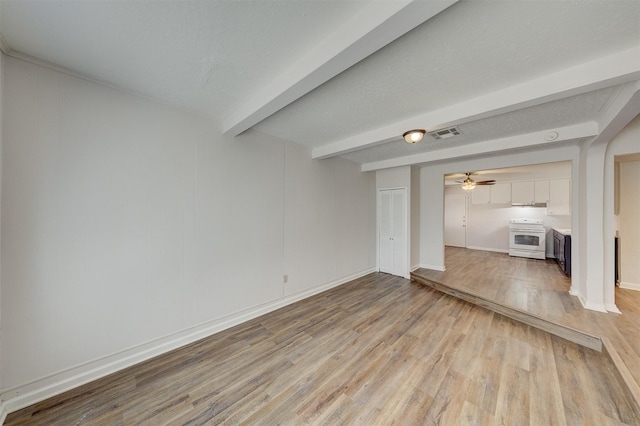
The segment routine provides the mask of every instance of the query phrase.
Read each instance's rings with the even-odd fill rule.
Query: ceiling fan
[[[466,177],[463,181],[455,181],[462,184],[461,188],[465,190],[470,190],[474,188],[478,185],[493,185],[497,182],[494,180],[475,181],[470,177],[475,173],[471,172],[467,172],[469,173],[465,173]]]

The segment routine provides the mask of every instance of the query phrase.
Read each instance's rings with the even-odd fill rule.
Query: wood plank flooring
[[[606,356],[495,313],[402,278],[374,273],[212,336],[208,338],[9,415],[6,425],[69,425],[74,424],[119,425],[288,424],[517,425],[570,424],[593,425],[640,424],[640,414]]]
[[[512,257],[507,254],[451,247],[447,247],[445,252],[446,272],[423,269],[415,271],[415,275],[440,283],[458,291],[465,292],[503,304],[569,327],[600,337],[614,350],[623,364],[621,374],[628,374],[627,382],[632,387],[637,400],[640,393],[640,304],[640,292],[616,288],[616,303],[622,314],[602,313],[584,309],[577,298],[568,293],[571,284],[570,279],[564,275],[553,260],[540,260]]]

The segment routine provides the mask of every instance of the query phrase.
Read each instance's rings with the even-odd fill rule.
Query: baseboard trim
[[[607,312],[621,314],[621,311],[620,311],[615,303],[607,303],[606,305],[605,303],[605,307],[607,311]]]
[[[604,312],[604,313],[608,312],[604,304],[605,303],[595,303],[587,301],[584,305],[584,308],[599,312]]]
[[[14,388],[4,390],[0,396],[0,425],[8,414],[119,371],[212,335],[270,312],[377,271],[374,267],[340,278],[311,289],[287,295],[280,299],[272,301],[214,320],[181,331],[71,368]]]
[[[640,284],[636,283],[634,283],[620,282],[620,288],[638,291],[640,291]]]
[[[437,271],[444,272],[446,269],[444,265],[433,265],[425,264],[421,264],[420,263],[419,268],[429,269]]]

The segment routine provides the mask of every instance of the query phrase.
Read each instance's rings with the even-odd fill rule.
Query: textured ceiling
[[[595,119],[617,88],[606,88],[599,90],[528,108],[484,119],[457,125],[462,134],[451,138],[437,140],[427,134],[421,143],[409,144],[404,141],[400,135],[397,140],[373,147],[355,151],[342,156],[358,163],[366,163],[457,146],[464,145],[521,134],[557,128]]]
[[[640,2],[610,1],[565,2],[543,1],[474,1],[458,3],[309,94],[259,124],[258,130],[292,140],[299,134],[305,134],[304,143],[314,147],[425,112],[431,111],[534,78],[619,50],[638,44],[640,37]]]
[[[422,0],[368,1],[279,0],[207,1],[170,0],[90,1],[54,0],[40,1],[0,0],[0,27],[4,52],[24,58],[32,57],[106,83],[207,114],[228,128],[229,120],[250,121],[243,114],[247,104],[269,112],[247,126],[266,133],[311,147],[315,158],[339,155],[363,164],[425,152],[454,144],[465,145],[595,120],[616,93],[613,85],[639,80],[640,52],[640,0],[541,1],[537,0],[430,0],[430,13]],[[455,139],[411,145],[398,141],[406,123],[430,129],[437,122],[459,125],[465,135]],[[290,97],[279,111],[269,103],[283,93]],[[565,71],[590,64],[588,76]],[[420,16],[400,31],[397,24],[421,12]],[[265,92],[284,82],[285,91],[262,96]],[[616,62],[596,62],[607,55],[618,55]],[[430,124],[418,120],[431,113],[436,117]],[[328,79],[315,78],[319,69]],[[365,59],[345,60],[344,56]]]
[[[146,0],[124,1],[3,1],[0,5],[2,9],[0,31],[11,49],[72,70],[95,79],[156,98],[172,102],[211,115],[220,120],[255,91],[291,65],[307,47],[315,45],[361,7],[358,2],[290,1],[164,1]]]

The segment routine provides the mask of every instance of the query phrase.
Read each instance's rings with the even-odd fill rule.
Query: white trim
[[[640,284],[636,283],[620,282],[620,283],[619,287],[623,289],[627,289],[631,290],[640,291]]]
[[[605,305],[606,310],[611,313],[613,313],[622,314],[622,313],[615,304],[616,303],[611,304],[607,303]]]
[[[492,248],[483,247],[475,246],[467,246],[468,249],[486,251],[503,253],[507,253],[509,252],[508,250]]]
[[[607,310],[604,304],[605,303],[596,303],[588,301],[587,300],[586,304],[583,304],[584,308],[595,311],[602,312],[607,312]]]
[[[424,264],[420,264],[420,268],[428,269],[437,271],[444,272],[446,269],[444,265],[434,265]]]
[[[7,414],[16,411],[54,396],[121,370],[196,341],[301,300],[307,298],[374,272],[376,268],[369,268],[356,273],[327,283],[318,287],[289,295],[281,299],[265,303],[243,311],[221,318],[139,345],[127,349],[50,375],[11,389],[4,390],[0,396],[0,425],[4,420]]]

